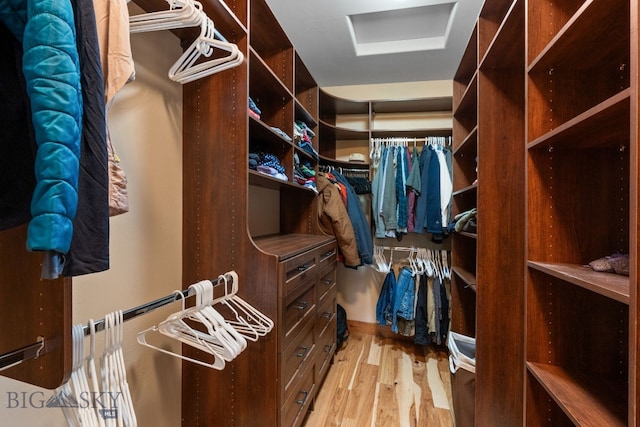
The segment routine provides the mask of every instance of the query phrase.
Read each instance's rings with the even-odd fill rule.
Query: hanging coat
[[[358,249],[352,224],[350,220],[345,206],[338,190],[335,186],[324,174],[319,172],[316,176],[316,185],[318,192],[318,212],[319,224],[322,231],[328,234],[335,236],[343,256],[345,266],[354,268],[363,265],[358,254]]]

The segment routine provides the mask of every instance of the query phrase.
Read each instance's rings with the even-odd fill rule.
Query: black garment
[[[371,187],[371,183],[368,179],[360,177],[354,177],[344,176],[353,188],[356,194],[360,195],[361,194],[370,194],[372,191]]]
[[[439,322],[439,329],[438,344],[445,344],[448,335],[450,322],[449,313],[449,302],[444,281],[442,281],[440,286],[441,304],[441,308],[440,315],[439,319],[436,319],[436,322]]]
[[[427,345],[431,343],[431,338],[429,334],[428,325],[427,298],[428,287],[426,275],[422,274],[420,276],[415,313],[415,332],[414,343],[422,345]]]
[[[0,62],[0,230],[8,229],[29,221],[31,217],[30,210],[30,204],[35,184],[34,164],[37,147],[31,119],[30,103],[22,70],[22,61],[23,51],[21,43],[17,40],[4,24],[0,22],[0,57],[4,58]]]
[[[66,258],[63,275],[74,276],[107,270],[109,266],[109,210],[108,187],[109,183],[106,132],[104,82],[102,72],[93,4],[91,0],[72,0],[76,29],[77,44],[80,62],[83,105],[83,122],[78,189],[78,208],[73,224],[74,228],[71,246]]]

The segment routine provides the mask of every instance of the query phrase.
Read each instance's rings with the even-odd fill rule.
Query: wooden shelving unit
[[[239,295],[277,323],[273,331],[250,346],[220,372],[188,363],[183,363],[183,426],[255,426],[258,419],[263,426],[300,426],[326,375],[335,347],[335,259],[337,254],[333,237],[321,234],[317,224],[316,192],[298,184],[293,177],[294,157],[316,169],[318,162],[294,141],[294,121],[301,120],[317,134],[319,130],[319,88],[264,0],[234,1],[226,5],[216,0],[207,0],[203,6],[215,22],[229,23],[234,29],[224,36],[238,46],[247,59],[242,65],[183,86],[184,193],[183,256],[183,281],[188,284],[206,277],[216,277],[220,272],[236,270],[240,278]],[[282,180],[256,172],[247,167],[250,152],[273,153],[284,168],[288,179]],[[269,235],[253,235],[249,225],[249,211],[278,215],[277,232]],[[248,114],[250,96],[261,111],[259,120]],[[186,345],[182,352],[196,359],[204,356]],[[268,191],[270,203],[261,203],[254,194]],[[307,347],[303,357],[298,357],[297,344]],[[311,141],[315,149],[319,148],[317,136]],[[287,133],[291,140],[274,129]]]
[[[608,1],[571,1],[561,6],[543,1],[531,0],[528,4],[527,32],[541,37],[530,37],[527,52],[527,131],[526,135],[527,163],[526,369],[525,425],[637,425],[637,246],[637,212],[638,179],[637,174],[637,38],[629,37],[637,28],[637,3],[620,0]],[[630,277],[594,272],[585,264],[612,253],[630,253]],[[609,325],[605,334],[602,325]]]
[[[454,312],[454,326],[470,333],[469,318],[475,309],[477,354],[476,369],[476,424],[481,425],[573,426],[638,425],[638,302],[637,298],[638,252],[638,123],[638,3],[623,0],[547,2],[541,0],[517,1],[486,1],[469,46],[477,45],[478,70],[473,70],[474,47],[467,48],[454,83],[454,140],[456,165],[454,171],[455,200],[458,211],[468,206],[471,193],[478,199],[478,229],[475,237],[460,233],[454,237]],[[629,253],[629,277],[592,271],[588,262],[615,253]],[[472,306],[465,288],[475,279],[477,283],[477,304]],[[469,156],[478,156],[478,183],[474,190],[472,166]]]
[[[524,296],[524,110],[525,36],[521,29],[524,23],[524,1],[486,1],[454,79],[454,214],[477,207],[477,232],[453,233],[452,260],[454,275],[452,283],[452,330],[476,338],[475,425],[521,425],[523,420]]]

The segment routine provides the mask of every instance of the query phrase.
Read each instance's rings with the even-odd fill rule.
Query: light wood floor
[[[450,379],[446,349],[437,347],[415,345],[410,341],[398,338],[390,332],[383,337],[375,326],[350,321],[349,326],[350,336],[345,346],[338,352],[316,399],[313,411],[309,413],[304,427],[350,426],[365,427],[412,427],[416,426],[445,427],[453,426]]]

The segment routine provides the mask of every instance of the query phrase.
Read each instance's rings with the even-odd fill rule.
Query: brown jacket
[[[323,232],[335,236],[344,258],[345,265],[349,267],[356,267],[362,265],[357,246],[354,231],[345,206],[338,189],[329,180],[324,173],[316,173],[316,186],[319,193],[318,200],[318,214],[320,227]]]

